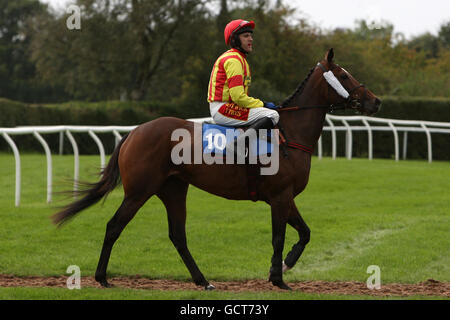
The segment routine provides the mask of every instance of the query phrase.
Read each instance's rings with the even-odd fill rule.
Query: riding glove
[[[271,102],[264,102],[264,107],[275,110],[279,108],[280,108],[280,107]]]

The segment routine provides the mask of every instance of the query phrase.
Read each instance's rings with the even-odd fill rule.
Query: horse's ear
[[[331,63],[332,62],[333,62],[334,53],[333,48],[330,48],[326,54],[325,57],[326,60]]]

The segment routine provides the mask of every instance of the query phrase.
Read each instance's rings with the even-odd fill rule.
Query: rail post
[[[52,160],[51,153],[50,149],[48,145],[41,135],[36,131],[34,131],[33,134],[41,144],[43,147],[46,155],[47,163],[47,203],[50,203],[52,199]]]
[[[7,142],[11,147],[14,155],[15,161],[15,205],[17,208],[20,204],[21,188],[21,166],[20,155],[17,147],[13,140],[12,140],[6,132],[3,132],[3,136]]]

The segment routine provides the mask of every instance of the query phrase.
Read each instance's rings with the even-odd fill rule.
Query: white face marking
[[[338,80],[332,72],[333,71],[327,71],[329,72],[324,72],[323,75],[326,80],[335,91],[341,96],[346,99],[349,97],[349,93],[347,91]]]

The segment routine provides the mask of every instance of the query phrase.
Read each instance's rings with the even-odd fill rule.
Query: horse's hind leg
[[[135,215],[148,198],[148,196],[142,196],[140,197],[125,197],[121,205],[112,218],[108,223],[101,253],[95,276],[96,281],[100,283],[104,287],[110,287],[110,286],[106,279],[106,272],[112,248],[114,244],[119,237],[124,228]]]
[[[287,255],[283,267],[283,272],[288,270],[292,268],[296,263],[300,257],[310,239],[310,230],[301,216],[293,200],[290,207],[290,214],[288,219],[288,223],[295,229],[296,229],[299,235],[299,241],[292,247],[291,251]]]
[[[190,273],[195,284],[203,287],[207,290],[215,289],[205,278],[199,269],[189,251],[187,244],[185,228],[186,218],[186,197],[189,184],[175,177],[170,177],[164,184],[157,195],[161,199],[165,206],[167,211],[169,228],[169,237],[182,259]]]

